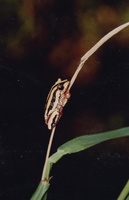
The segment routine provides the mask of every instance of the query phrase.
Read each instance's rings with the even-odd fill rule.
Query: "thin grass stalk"
[[[47,175],[46,174],[47,164],[50,153],[51,148],[54,135],[56,127],[52,128],[52,129],[49,141],[46,155],[45,163],[43,169],[41,180],[42,181],[50,181],[45,179],[49,178],[45,176]]]
[[[80,71],[84,65],[84,63],[88,60],[90,56],[94,54],[98,48],[99,48],[108,40],[113,36],[129,25],[129,22],[126,23],[114,29],[107,34],[96,43],[87,53],[86,51],[86,55],[85,53],[80,60],[79,64],[74,74],[71,79],[70,84],[68,89],[70,90],[76,79]]]
[[[70,84],[68,90],[70,90],[76,79],[80,71],[84,65],[84,64],[92,54],[96,52],[96,50],[100,47],[109,39],[114,35],[116,34],[123,29],[129,25],[129,22],[126,23],[116,28],[107,34],[94,45],[80,60],[80,62],[76,70],[71,79]],[[56,127],[54,127],[51,132],[51,133],[50,137],[47,151],[46,156],[45,163],[43,169],[41,180],[42,183],[49,183],[50,178],[49,177],[49,173],[50,169],[49,168],[50,168],[49,157],[51,148],[54,135]],[[121,199],[121,193],[120,195],[120,199],[119,196],[117,200],[123,200],[125,199]],[[44,200],[48,197],[45,195],[46,196],[42,199]],[[127,200],[128,198],[126,194]],[[37,192],[34,193],[37,194]],[[33,199],[36,200],[38,199]],[[48,168],[48,171],[47,169]]]

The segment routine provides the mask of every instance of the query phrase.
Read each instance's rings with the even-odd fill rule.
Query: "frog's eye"
[[[59,90],[63,90],[64,87],[63,84],[58,84],[57,87]]]

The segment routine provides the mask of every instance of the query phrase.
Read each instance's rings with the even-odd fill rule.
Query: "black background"
[[[74,72],[82,55],[90,48],[105,34],[117,26],[129,21],[128,10],[129,4],[125,1],[89,1],[69,0],[62,1],[56,0],[41,2],[43,1],[32,2],[28,0],[7,2],[3,0],[0,6],[0,119],[0,171],[1,175],[0,200],[28,200],[35,190],[40,180],[48,142],[50,133],[43,120],[45,100],[50,88],[59,77],[70,79]],[[52,148],[53,154],[59,146],[70,139],[81,135],[90,134],[111,130],[127,126],[129,126],[129,96],[128,92],[129,88],[129,29],[127,28],[103,45],[99,51],[89,60],[85,66],[86,70],[81,71],[71,91],[71,98],[63,112],[63,116],[58,124]],[[75,154],[63,157],[57,164],[53,166],[51,173],[53,177],[51,180],[51,186],[48,195],[48,200],[68,199],[108,200],[112,200],[116,199],[128,179],[129,173],[129,152],[128,137],[102,143],[85,151]]]

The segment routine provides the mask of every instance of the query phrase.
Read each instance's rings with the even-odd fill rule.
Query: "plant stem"
[[[47,181],[49,180],[45,180],[49,178],[47,177],[46,176],[46,169],[48,160],[50,153],[51,148],[54,135],[56,127],[55,127],[53,128],[52,129],[49,141],[46,155],[45,163],[43,169],[41,180],[42,182]]]
[[[129,25],[129,22],[128,22],[124,24],[120,26],[119,26],[111,31],[98,41],[89,51],[84,54],[80,60],[79,64],[73,76],[72,76],[68,90],[70,90],[70,89],[75,81],[78,75],[84,64],[92,54],[96,52],[96,50],[100,47],[108,40],[113,36]]]

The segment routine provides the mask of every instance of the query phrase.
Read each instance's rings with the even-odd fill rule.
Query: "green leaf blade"
[[[78,152],[86,149],[97,144],[108,140],[122,137],[127,136],[129,136],[129,127],[125,128],[123,128],[115,130],[102,133],[95,134],[91,135],[86,135],[78,137],[67,142],[59,147],[57,151],[64,151],[69,154]]]
[[[86,149],[102,142],[113,139],[122,137],[129,136],[129,127],[125,127],[127,128],[122,128],[117,130],[109,131],[107,132],[90,135],[84,135],[71,140],[65,143],[58,148],[56,153],[55,153],[49,157],[47,165],[47,177],[49,177],[49,174],[53,163],[55,163],[63,156],[67,154],[75,153]],[[38,187],[33,195],[30,200],[45,200],[46,198],[46,193],[49,187],[50,186],[48,182],[40,182],[40,183]],[[129,195],[127,198],[128,199]],[[120,199],[123,200],[125,199]]]
[[[128,180],[125,186],[117,199],[118,200],[129,200],[129,180]]]
[[[129,136],[129,127],[124,127],[126,128],[123,128],[111,131],[101,133],[90,135],[84,135],[73,139],[65,143],[58,148],[56,153],[55,153],[49,158],[49,162],[51,163],[55,163],[64,155],[79,152],[86,149],[91,147],[102,142],[109,140],[126,136]]]

